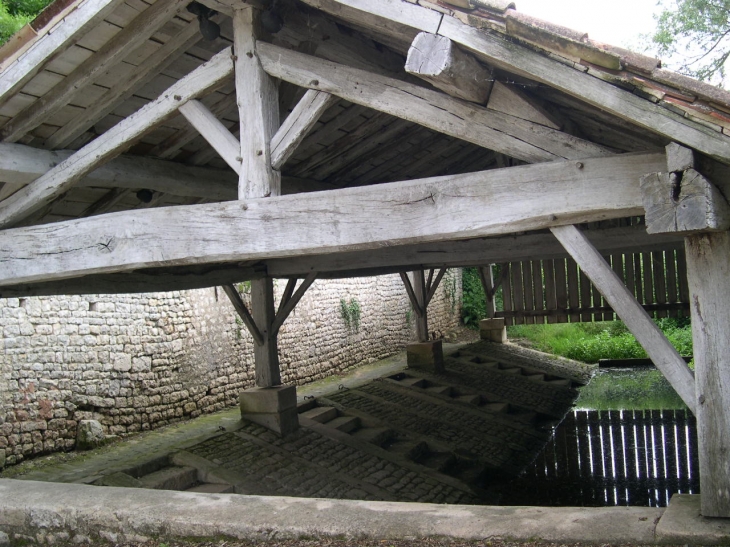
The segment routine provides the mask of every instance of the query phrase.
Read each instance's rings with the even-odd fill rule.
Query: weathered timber
[[[730,517],[730,466],[728,457],[730,450],[730,370],[728,364],[730,321],[730,233],[717,233],[692,235],[686,238],[686,254],[688,279],[691,298],[691,311],[697,397],[696,411],[699,445],[701,500],[701,514],[705,517]]]
[[[477,56],[477,58],[498,68],[527,77],[550,86],[628,121],[714,157],[726,163],[730,163],[730,143],[724,135],[685,118],[673,112],[584,72],[570,67],[499,35],[473,28],[451,17],[444,16],[438,34],[448,37]]]
[[[80,4],[64,18],[63,23],[55,25],[53,32],[46,33],[9,65],[4,67],[0,75],[0,105],[20,89],[52,58],[67,49],[74,39],[96,26],[120,4],[123,0],[92,0]]]
[[[277,335],[281,327],[311,285],[313,284],[317,277],[317,272],[312,272],[306,276],[295,292],[292,292],[288,286],[286,292],[282,299],[278,310],[277,310],[275,319],[272,324],[272,330]],[[291,283],[292,290],[295,284]]]
[[[131,193],[131,189],[115,188],[108,192],[100,199],[91,205],[80,214],[79,217],[86,217],[98,214],[102,214],[109,211],[118,203]]]
[[[409,49],[405,69],[409,73],[419,77],[452,96],[486,106],[492,89],[493,75],[490,69],[482,65],[472,56],[459,50],[451,40],[445,37],[423,32],[417,35]]]
[[[574,226],[551,227],[552,232],[579,265],[583,273],[591,280],[645,350],[657,367],[661,371],[689,408],[694,412],[696,408],[694,375],[680,355],[610,267],[582,232]]]
[[[230,284],[225,284],[221,286],[229,299],[257,345],[264,345],[264,339],[246,305],[234,285]]]
[[[80,136],[97,122],[112,111],[119,104],[130,97],[136,90],[144,85],[155,76],[159,74],[188,49],[197,43],[201,38],[197,23],[192,23],[171,38],[163,45],[138,65],[131,76],[119,82],[111,88],[80,113],[58,130],[45,141],[45,147],[52,150],[68,147]]]
[[[83,187],[145,189],[177,196],[202,198],[212,201],[236,200],[238,194],[237,183],[238,177],[229,171],[205,167],[188,166],[175,162],[145,157],[121,155],[92,171],[78,181],[74,186]],[[75,153],[69,150],[57,151],[42,150],[19,144],[0,144],[0,180],[7,181],[0,191],[0,199],[7,197],[71,156]],[[328,190],[331,186],[312,180],[299,179],[295,177],[283,177],[282,194]]]
[[[485,294],[487,318],[495,318],[496,309],[494,299],[496,291],[494,284],[493,274],[491,265],[477,268],[481,284]]]
[[[181,269],[154,269],[96,276],[88,276],[45,283],[26,285],[18,285],[0,288],[0,298],[57,295],[116,294],[141,293],[208,288],[262,277],[263,273],[258,269],[233,265],[206,266]]]
[[[416,333],[419,342],[427,342],[429,338],[428,333],[428,327],[427,306],[428,308],[426,283],[423,269],[411,271],[412,279],[404,272],[400,274],[412,307],[415,313]]]
[[[426,284],[427,292],[425,301],[427,305],[431,302],[447,270],[446,268],[441,268],[436,275],[434,280],[434,269],[430,270],[428,279]]]
[[[724,231],[730,228],[730,205],[717,187],[694,169],[688,169],[678,173],[652,173],[641,178],[641,188],[646,216],[647,232],[652,233],[711,231]]]
[[[288,50],[263,42],[257,42],[256,49],[264,68],[270,75],[300,86],[327,92],[347,100],[400,118],[531,163],[554,160],[559,158],[577,159],[612,155],[611,151],[603,147],[544,126],[456,99],[445,94],[384,76],[326,61],[301,53]]]
[[[185,117],[218,153],[221,157],[235,172],[240,174],[241,168],[241,147],[239,139],[233,136],[230,132],[214,115],[204,104],[196,100],[191,100],[181,106],[179,110]]]
[[[0,136],[4,142],[15,142],[70,101],[72,96],[122,60],[135,48],[143,44],[182,7],[187,4],[189,0],[160,0],[141,12],[133,21],[115,35],[94,54],[87,59],[66,76],[47,93],[37,99],[22,112],[15,116],[0,130]]]
[[[412,36],[420,30],[449,38],[487,64],[546,84],[633,123],[712,156],[726,163],[730,163],[730,143],[724,135],[602,80],[517,43],[495,32],[489,32],[469,26],[455,18],[400,0],[301,0],[306,3],[334,16],[356,24],[365,19],[377,30],[395,38]],[[397,28],[393,28],[393,22],[397,23]]]
[[[7,227],[16,223],[32,212],[43,207],[69,188],[79,179],[104,162],[120,153],[147,130],[174,113],[186,101],[195,98],[218,85],[231,73],[233,66],[230,54],[230,50],[226,49],[173,85],[160,97],[125,119],[99,137],[31,183],[0,203],[0,227]]]
[[[269,387],[281,385],[281,378],[278,352],[277,331],[274,327],[275,316],[276,318],[273,288],[273,279],[269,276],[251,282],[251,302],[253,319],[261,334],[263,342],[254,346],[255,377],[256,387]]]
[[[242,158],[239,185],[239,198],[249,197],[280,196],[280,173],[271,166],[271,141],[279,126],[278,93],[277,83],[263,70],[256,46],[256,15],[259,11],[243,3],[233,11],[236,92],[240,123],[240,146]]]
[[[272,138],[271,145],[271,162],[274,169],[280,169],[294,152],[317,122],[322,113],[339,99],[334,96],[323,92],[308,90]]]
[[[637,215],[643,213],[637,179],[665,162],[664,154],[629,155],[579,161],[563,161],[459,175],[289,196],[116,213],[104,216],[0,232],[0,285],[74,277],[96,273],[127,271],[141,268],[231,261],[271,259],[377,249],[385,245],[431,243],[540,229],[553,226]]]
[[[510,86],[497,81],[495,81],[491,91],[487,108],[505,113],[516,117],[528,120],[538,124],[547,126],[557,130],[561,130],[561,124],[558,123],[553,116],[535,102],[535,100],[529,97],[514,86]]]

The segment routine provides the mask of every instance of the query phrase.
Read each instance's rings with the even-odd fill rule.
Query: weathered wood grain
[[[272,138],[271,145],[271,161],[273,169],[279,170],[291,156],[306,137],[317,122],[320,116],[333,104],[338,100],[336,96],[326,93],[312,90],[308,90]]]
[[[663,153],[599,158],[579,162],[565,161],[452,176],[288,196],[117,213],[45,226],[0,231],[0,285],[161,266],[279,258],[375,249],[388,245],[426,243],[512,233],[574,223],[642,214],[641,200],[637,180],[646,170],[653,171],[666,160]]]
[[[680,355],[610,267],[584,234],[574,226],[551,227],[552,232],[603,295],[605,299],[644,348],[657,368],[661,371],[680,396],[686,405],[695,413],[696,406],[694,375]]]
[[[275,82],[263,69],[256,47],[256,15],[259,11],[242,3],[233,13],[236,93],[240,124],[241,167],[239,185],[239,198],[248,197],[276,196],[281,194],[281,174],[272,167],[271,158],[271,141],[279,126],[278,88]]]
[[[204,104],[197,100],[191,100],[181,106],[179,110],[192,125],[218,153],[225,162],[237,173],[241,173],[241,147],[240,142],[215,116]]]
[[[664,153],[597,158],[580,162],[565,161],[364,187],[220,204],[184,206],[123,213],[55,224],[0,232],[0,284],[6,284],[166,265],[289,257],[378,248],[383,245],[405,245],[504,234],[565,224],[638,215],[643,211],[637,181],[640,176],[665,161]]]
[[[231,284],[223,284],[222,288],[234,307],[236,311],[251,335],[257,345],[263,345],[264,341],[263,337],[246,305],[235,286]]]
[[[261,334],[262,342],[254,346],[255,375],[256,387],[268,387],[281,385],[281,377],[278,352],[277,333],[274,328],[275,310],[273,280],[270,276],[251,281],[251,301],[253,321]]]
[[[730,321],[730,234],[726,232],[692,235],[686,238],[686,251],[687,269],[691,299],[691,311],[697,397],[696,411],[699,446],[701,500],[701,514],[705,517],[730,517],[730,434],[730,369],[728,365]]]
[[[327,92],[357,104],[371,108],[531,163],[561,158],[578,159],[612,155],[608,149],[538,124],[462,101],[444,94],[387,77],[337,64],[262,42],[257,42],[257,51],[265,70],[273,76],[300,86]]]
[[[641,178],[642,198],[646,212],[646,224],[648,233],[712,231],[724,231],[730,228],[730,206],[725,197],[716,186],[694,169],[689,168],[681,172],[659,173],[648,174]]]
[[[472,56],[459,50],[451,40],[445,37],[423,32],[417,35],[410,47],[405,67],[405,71],[427,81],[439,89],[452,96],[485,106],[489,98],[493,83],[493,75],[491,70],[481,64]]]
[[[514,86],[510,86],[497,81],[495,81],[490,94],[487,108],[498,111],[542,125],[558,130],[562,128],[555,118],[533,100]]]
[[[34,211],[43,207],[69,188],[79,179],[104,162],[120,153],[146,131],[172,114],[186,101],[195,98],[217,85],[232,73],[233,65],[229,50],[225,50],[173,85],[160,97],[125,119],[96,139],[31,183],[0,203],[0,227],[7,227],[18,222]]]

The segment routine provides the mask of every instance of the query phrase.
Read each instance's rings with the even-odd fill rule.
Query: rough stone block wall
[[[74,448],[78,420],[99,419],[108,434],[122,435],[160,426],[237,404],[238,391],[254,385],[253,342],[222,290],[213,288],[193,291],[143,294],[0,299],[0,338],[4,349],[0,358],[0,467],[32,456]],[[398,275],[374,278],[316,281],[280,330],[279,347],[283,382],[301,384],[392,355],[415,338],[414,317]],[[448,273],[429,307],[430,330],[448,336],[459,324],[461,284],[458,270]],[[360,309],[359,323],[342,310],[343,306],[349,310]],[[279,280],[275,289],[279,299],[287,282]],[[245,284],[240,287],[247,301]]]

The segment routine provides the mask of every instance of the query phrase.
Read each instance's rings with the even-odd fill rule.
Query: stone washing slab
[[[730,545],[730,519],[712,518],[701,517],[700,510],[701,499],[699,495],[689,495],[683,494],[672,496],[670,503],[657,526],[656,533],[657,540],[667,544]]]

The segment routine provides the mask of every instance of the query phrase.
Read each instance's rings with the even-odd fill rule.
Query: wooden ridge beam
[[[190,0],[157,0],[154,4],[142,11],[126,26],[116,34],[97,51],[66,76],[48,92],[37,99],[24,110],[12,118],[0,131],[0,137],[5,142],[15,142],[69,102],[73,95],[120,62],[135,48],[147,41],[155,32],[174,16],[179,9],[187,4]]]
[[[227,48],[174,84],[157,99],[123,120],[96,139],[31,183],[0,203],[0,228],[8,227],[20,221],[35,210],[42,208],[68,189],[79,179],[107,160],[119,154],[146,131],[176,112],[181,105],[215,87],[231,74],[233,67],[230,50]]]
[[[577,161],[563,161],[467,174],[297,195],[126,212],[34,227],[0,231],[0,285],[6,285],[166,266],[248,260],[262,260],[376,249],[385,246],[427,243],[513,233],[561,225],[643,214],[638,181],[643,174],[661,169],[666,160],[664,153],[626,155]]]
[[[256,49],[265,70],[273,76],[302,87],[328,92],[341,98],[394,116],[531,163],[555,160],[560,158],[577,159],[612,155],[611,151],[603,147],[535,123],[453,98],[446,94],[369,72],[330,62],[263,42],[257,42]]]
[[[694,375],[683,359],[605,260],[581,231],[574,226],[551,227],[552,232],[571,255],[581,269],[601,293],[609,304],[644,348],[654,364],[659,369],[689,408],[695,413],[697,404],[695,392]]]

